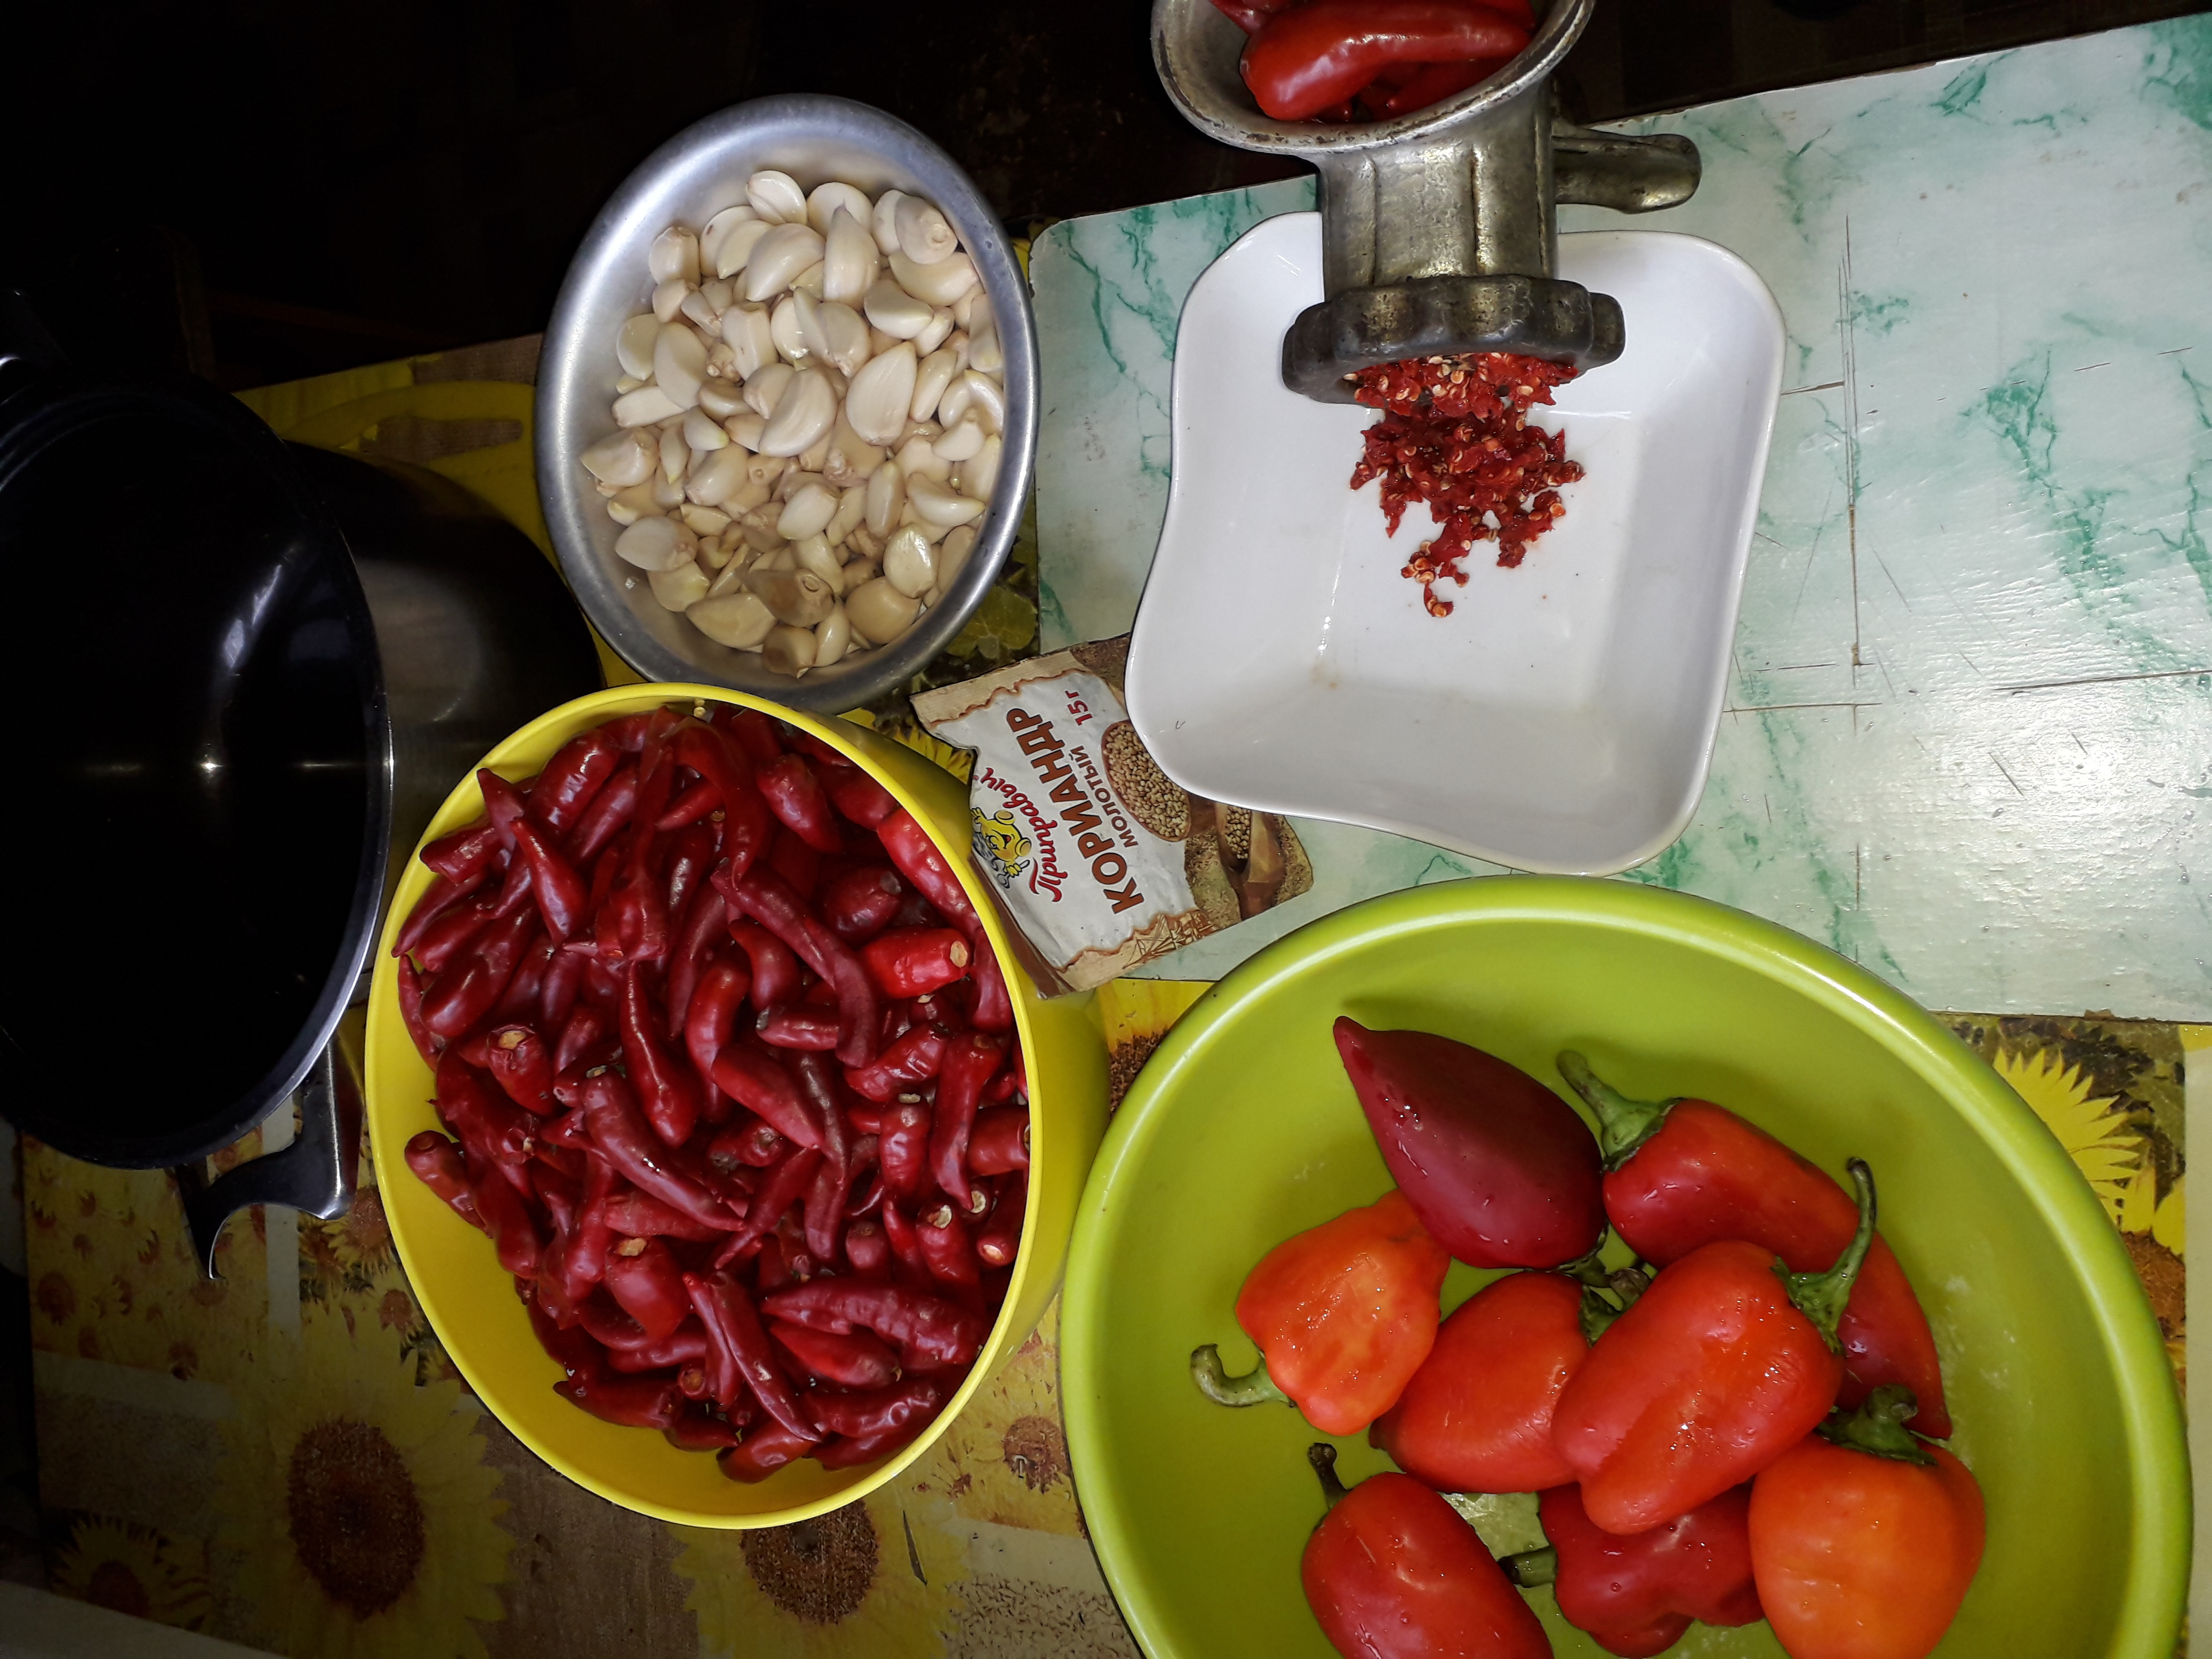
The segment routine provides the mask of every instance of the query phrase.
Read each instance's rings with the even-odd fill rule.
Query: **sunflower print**
[[[228,1451],[216,1497],[219,1546],[240,1565],[229,1589],[240,1598],[254,1638],[280,1652],[316,1659],[416,1659],[416,1655],[486,1659],[478,1624],[501,1620],[511,1536],[495,1522],[508,1506],[494,1498],[501,1477],[484,1463],[485,1442],[452,1382],[417,1387],[414,1364],[377,1325],[320,1314],[304,1320],[297,1353],[273,1354],[225,1432]]]
[[[1058,1391],[1058,1301],[1055,1297],[1033,1334],[977,1394],[911,1474],[916,1490],[946,1497],[963,1518],[1073,1536],[1088,1536],[1073,1491]]]
[[[953,1631],[967,1575],[962,1547],[947,1529],[954,1523],[942,1505],[894,1486],[823,1516],[781,1528],[736,1530],[670,1528],[682,1547],[674,1570],[690,1585],[684,1606],[696,1616],[702,1659],[836,1659],[867,1653],[942,1654]]]
[[[2123,1195],[2144,1164],[2142,1136],[2131,1132],[2113,1097],[2090,1097],[2091,1082],[2048,1049],[2032,1055],[2008,1049],[1999,1053],[1994,1067],[2053,1133],[2092,1188],[2116,1225],[2119,1222]]]
[[[137,1617],[188,1630],[204,1630],[213,1607],[203,1547],[198,1540],[169,1537],[154,1528],[104,1516],[84,1514],[72,1522],[68,1540],[53,1558],[48,1585],[55,1593]]]

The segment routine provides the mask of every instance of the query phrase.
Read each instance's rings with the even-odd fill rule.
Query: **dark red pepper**
[[[778,1133],[803,1147],[817,1148],[822,1143],[822,1130],[814,1120],[794,1079],[771,1052],[738,1041],[723,1044],[711,1068],[716,1086],[771,1125]]]
[[[929,1151],[930,1167],[939,1188],[964,1209],[970,1205],[968,1160],[969,1146],[983,1088],[1000,1066],[1005,1055],[1005,1045],[977,1031],[948,1042],[939,1072]]]
[[[895,1431],[907,1430],[906,1439],[937,1416],[946,1397],[943,1384],[930,1377],[916,1377],[888,1386],[851,1391],[828,1388],[810,1394],[807,1402],[817,1425],[826,1433],[868,1441]]]
[[[736,876],[741,878],[772,843],[775,820],[753,780],[752,769],[744,753],[721,728],[688,720],[677,729],[672,741],[677,759],[712,784],[721,799],[725,815],[722,849]]]
[[[907,889],[888,866],[866,865],[846,870],[830,879],[817,894],[817,907],[827,924],[850,945],[863,945],[890,925],[904,899]]]
[[[930,1164],[928,1153],[932,1133],[931,1108],[918,1101],[901,1101],[884,1114],[878,1139],[878,1158],[884,1183],[894,1194],[910,1200],[918,1196],[927,1188]]]
[[[528,791],[526,803],[532,816],[556,839],[580,823],[620,766],[621,750],[603,726],[583,733],[566,743],[549,761]]]
[[[499,1168],[487,1162],[470,1182],[476,1208],[494,1240],[502,1269],[522,1279],[536,1279],[544,1241],[537,1224],[515,1188]]]
[[[482,1020],[498,1001],[514,972],[530,932],[538,925],[535,915],[526,910],[496,922],[483,930],[459,951],[424,992],[423,1022],[430,1033],[450,1039],[465,1034]]]
[[[497,1028],[489,1033],[485,1048],[486,1068],[511,1100],[540,1117],[552,1115],[558,1109],[550,1091],[556,1071],[553,1054],[532,1026],[517,1024]]]
[[[818,853],[833,854],[843,851],[845,834],[814,769],[799,755],[785,754],[757,767],[754,781],[775,817]]]
[[[423,984],[411,961],[403,956],[397,963],[397,994],[404,1024],[423,1060],[434,1067],[444,1042],[428,1030],[422,1016]]]
[[[996,1176],[1028,1169],[1029,1162],[1030,1119],[1027,1109],[1017,1106],[995,1106],[978,1112],[970,1134],[968,1151],[968,1168],[976,1175]]]
[[[701,1115],[700,1085],[694,1075],[665,1050],[660,1034],[660,1020],[646,981],[647,964],[633,958],[624,969],[619,1026],[629,1079],[649,1124],[667,1146],[678,1147],[689,1140]]]
[[[877,1338],[861,1329],[839,1334],[782,1321],[773,1321],[768,1325],[771,1337],[789,1353],[801,1369],[827,1382],[854,1389],[884,1388],[898,1381],[902,1374],[895,1352]],[[840,1426],[834,1432],[849,1432]]]
[[[500,854],[507,849],[507,839],[499,826],[488,817],[433,841],[422,848],[419,859],[428,867],[457,888],[471,888],[487,877],[495,866]]]
[[[657,1237],[626,1237],[617,1241],[604,1255],[604,1281],[609,1292],[655,1342],[665,1340],[682,1324],[690,1310],[680,1267],[665,1243]]]
[[[726,1273],[707,1275],[684,1274],[684,1285],[712,1342],[771,1418],[794,1434],[819,1438],[778,1362],[758,1313],[741,1285]]]
[[[649,1376],[601,1376],[591,1377],[574,1376],[553,1384],[556,1392],[596,1417],[620,1425],[666,1430],[676,1421],[683,1403],[673,1382]]]
[[[848,1066],[864,1066],[874,1058],[878,1048],[883,1004],[875,983],[858,955],[830,928],[813,916],[790,885],[773,871],[757,867],[740,879],[733,877],[726,863],[715,875],[716,884],[733,908],[746,913],[788,946],[812,970],[836,987],[841,1022],[838,1058]]]
[[[973,954],[965,937],[957,929],[945,928],[898,928],[878,936],[861,948],[861,957],[876,984],[886,997],[902,999],[926,996],[967,977]]]
[[[931,1275],[917,1236],[917,1231],[904,1206],[888,1194],[888,1182],[878,1185],[886,1193],[878,1210],[892,1255],[915,1280],[928,1282]]]
[[[899,872],[952,924],[972,939],[978,924],[975,908],[958,878],[933,840],[911,814],[900,808],[882,820],[876,828],[884,847]]]
[[[738,1444],[738,1431],[728,1419],[694,1405],[686,1409],[664,1432],[671,1444],[684,1451],[718,1451]]]
[[[721,806],[721,794],[712,783],[702,778],[697,778],[678,794],[655,823],[655,828],[665,832],[678,830],[703,820]]]
[[[714,1060],[731,1040],[738,1012],[750,988],[750,979],[744,969],[718,958],[707,963],[689,999],[683,1034],[688,1054],[702,1079],[711,1085]]]
[[[410,915],[392,947],[392,955],[404,957],[414,952],[422,937],[436,920],[470,897],[487,879],[489,870],[459,886],[441,876],[434,878],[424,895]]]
[[[842,760],[838,765],[825,765],[822,775],[824,789],[841,814],[851,822],[867,829],[878,829],[902,809],[886,788],[859,768]]]
[[[750,971],[751,1002],[757,1010],[770,1011],[797,1000],[803,992],[803,976],[797,957],[784,943],[756,924],[732,915],[727,923],[728,936],[746,955]]]
[[[750,1199],[744,1224],[728,1240],[714,1259],[717,1267],[726,1267],[743,1254],[746,1248],[774,1230],[787,1211],[803,1199],[822,1154],[814,1147],[795,1146],[769,1171]]]
[[[647,1193],[626,1188],[609,1196],[599,1207],[603,1223],[611,1233],[630,1237],[665,1237],[691,1242],[720,1242],[738,1224],[736,1218],[725,1212],[720,1224],[708,1224]]]
[[[423,1130],[410,1139],[404,1152],[410,1170],[468,1224],[480,1231],[489,1231],[475,1204],[459,1145],[434,1130]]]
[[[569,836],[565,850],[578,867],[592,864],[635,817],[639,789],[639,772],[635,764],[622,767],[598,794]]]
[[[887,1276],[891,1258],[890,1246],[880,1223],[865,1218],[853,1221],[845,1228],[842,1241],[847,1261],[854,1273],[864,1279]]]
[[[762,1014],[755,1028],[761,1040],[772,1047],[807,1052],[832,1053],[838,1045],[839,1019],[831,1011],[802,1006]]]
[[[994,951],[979,922],[968,931],[974,953],[970,980],[974,994],[969,1010],[969,1019],[976,1030],[1002,1035],[1012,1033],[1015,1021],[1010,996]]]
[[[769,763],[786,752],[779,724],[758,710],[723,704],[727,714],[717,714],[716,728],[725,731],[740,745],[744,753],[756,764]]]
[[[1305,3],[1272,15],[1247,41],[1240,63],[1243,78],[1262,112],[1275,120],[1296,121],[1308,118],[1368,87],[1381,70],[1395,64],[1433,64],[1511,58],[1527,45],[1529,33],[1478,0],[1307,0]]]
[[[793,1144],[764,1121],[749,1113],[720,1131],[709,1145],[708,1158],[718,1167],[727,1168],[736,1164],[760,1170],[774,1166],[785,1156]]]
[[[594,1145],[629,1182],[700,1223],[727,1231],[741,1224],[732,1212],[705,1185],[678,1167],[645,1120],[626,1082],[612,1070],[601,1070],[582,1080],[582,1103]]]
[[[751,1430],[735,1446],[718,1455],[718,1462],[725,1476],[750,1485],[763,1480],[792,1462],[805,1456],[817,1443],[818,1436],[798,1434],[775,1421],[765,1421]]]
[[[916,1235],[931,1277],[960,1290],[973,1291],[981,1285],[981,1267],[965,1220],[951,1204],[941,1202],[916,1218]]]
[[[555,1045],[554,1063],[556,1075],[569,1071],[604,1048],[611,1035],[610,1024],[599,1010],[587,1004],[574,1007],[562,1029]]]
[[[1009,1180],[982,1228],[975,1234],[975,1254],[988,1268],[1011,1267],[1017,1257],[1024,1221],[1027,1186],[1026,1172],[1017,1171]]]
[[[936,1025],[915,1025],[892,1040],[872,1063],[859,1068],[847,1067],[846,1081],[859,1095],[882,1105],[937,1077],[948,1047],[946,1034]]]
[[[710,888],[699,891],[685,918],[671,963],[665,994],[670,1036],[680,1036],[689,1012],[691,996],[717,945],[726,937],[726,904],[720,894]]]
[[[461,949],[494,920],[489,909],[471,903],[447,910],[422,933],[406,955],[419,965],[425,975],[434,975],[441,972]]]
[[[680,944],[687,931],[690,907],[706,893],[706,877],[718,858],[720,837],[719,824],[705,822],[680,828],[675,834],[669,851],[665,907]]]
[[[793,1069],[815,1121],[822,1127],[823,1159],[807,1191],[805,1210],[805,1229],[809,1249],[823,1264],[836,1261],[846,1202],[856,1170],[851,1158],[842,1078],[836,1066],[817,1053],[803,1053],[796,1057]]]
[[[826,1276],[780,1292],[764,1301],[762,1308],[772,1317],[841,1334],[860,1327],[898,1346],[902,1364],[910,1370],[945,1370],[972,1364],[990,1331],[984,1316],[945,1297],[892,1284],[869,1284]]]

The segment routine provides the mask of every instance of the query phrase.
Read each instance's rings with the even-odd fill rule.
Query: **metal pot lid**
[[[234,1141],[289,1094],[331,1036],[356,982],[377,917],[390,824],[390,742],[375,634],[342,536],[290,466],[284,447],[240,404],[194,381],[140,386],[108,383],[0,351],[0,556],[12,598],[14,683],[44,694],[14,713],[7,829],[13,944],[0,970],[0,1110],[21,1128],[78,1158],[131,1168],[177,1164]]]

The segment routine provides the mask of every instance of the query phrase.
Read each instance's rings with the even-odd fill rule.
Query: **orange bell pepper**
[[[1434,1346],[1439,1319],[1439,1291],[1451,1258],[1425,1229],[1402,1194],[1395,1188],[1371,1205],[1354,1209],[1277,1244],[1249,1274],[1236,1304],[1237,1322],[1260,1350],[1261,1364],[1243,1378],[1225,1377],[1217,1350],[1209,1343],[1191,1356],[1194,1378],[1217,1403],[1242,1406],[1275,1401],[1295,1404],[1315,1428],[1329,1436],[1357,1433],[1392,1407]]]

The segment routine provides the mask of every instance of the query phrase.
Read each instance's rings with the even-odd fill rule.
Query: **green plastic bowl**
[[[1299,1590],[1299,1553],[1323,1506],[1303,1449],[1319,1437],[1289,1407],[1218,1408],[1198,1395],[1186,1370],[1191,1348],[1216,1340],[1233,1372],[1255,1358],[1231,1312],[1249,1266],[1279,1239],[1376,1196],[1390,1183],[1330,1040],[1333,1018],[1445,1033],[1498,1054],[1560,1089],[1553,1057],[1572,1046],[1631,1096],[1702,1096],[1734,1107],[1828,1170],[1864,1155],[1881,1183],[1881,1224],[1923,1298],[1942,1351],[1958,1451],[1984,1486],[1989,1525],[1985,1560],[1940,1654],[1956,1659],[2171,1659],[2184,1609],[2191,1532],[2189,1465],[2178,1395],[2157,1327],[2115,1230],[2063,1152],[2014,1093],[1926,1013],[1869,974],[1793,933],[1723,907],[1664,890],[1612,881],[1507,878],[1425,887],[1364,902],[1306,927],[1251,958],[1190,1009],[1147,1065],[1110,1129],[1078,1213],[1063,1312],[1063,1388],[1075,1477],[1104,1571],[1139,1640],[1152,1657],[1330,1654]],[[1701,1658],[1782,1653],[1764,1624],[1733,1632],[1697,1626],[1676,1652]],[[1547,1589],[1531,1595],[1561,1656],[1602,1651],[1559,1619]],[[1347,1482],[1389,1466],[1362,1437],[1338,1442]],[[1444,1297],[1453,1306],[1491,1276],[1455,1266]]]

